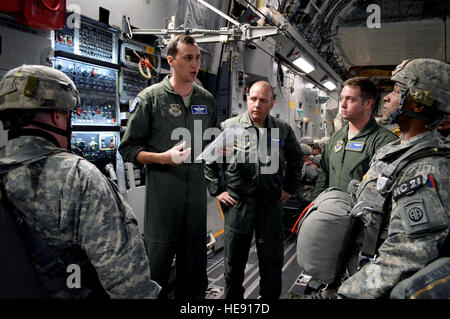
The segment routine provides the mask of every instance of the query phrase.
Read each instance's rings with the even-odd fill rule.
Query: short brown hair
[[[360,89],[362,99],[365,101],[369,99],[373,99],[375,104],[378,94],[378,90],[375,84],[372,80],[367,77],[354,77],[349,79],[348,79],[344,82],[344,86],[357,87]]]
[[[182,34],[177,36],[170,40],[167,46],[167,56],[171,56],[175,58],[178,51],[177,46],[179,42],[193,45],[197,44],[194,38],[188,35],[186,35]]]

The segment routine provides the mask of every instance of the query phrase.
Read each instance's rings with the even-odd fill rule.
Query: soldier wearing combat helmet
[[[8,72],[0,83],[0,118],[8,132],[8,141],[5,148],[6,158],[17,158],[36,155],[37,161],[9,170],[4,177],[2,184],[7,199],[23,220],[29,231],[38,234],[40,239],[56,258],[33,259],[33,263],[47,298],[75,298],[100,297],[123,298],[156,298],[161,288],[150,279],[150,269],[143,241],[139,233],[137,223],[130,207],[121,196],[115,184],[111,182],[92,164],[69,151],[71,122],[70,111],[75,108],[79,99],[78,92],[73,82],[62,72],[45,66],[33,65],[24,65]],[[70,289],[66,281],[71,272],[66,273],[67,266],[72,264],[80,266],[81,281],[76,289]],[[58,264],[63,267],[47,268],[49,264]]]
[[[301,210],[305,207],[314,199],[312,196],[314,192],[315,181],[316,181],[318,174],[318,166],[308,159],[312,153],[312,148],[308,145],[303,143],[300,144],[304,157],[304,164],[302,168],[302,175],[301,179],[302,183],[299,189],[295,194],[294,197],[300,200],[301,204],[299,208]]]
[[[450,164],[448,158],[450,151],[450,145],[442,139],[435,129],[450,113],[450,65],[431,59],[404,60],[393,72],[392,79],[395,83],[394,90],[384,98],[383,112],[390,122],[399,124],[402,138],[381,148],[374,156],[369,170],[356,191],[357,203],[351,213],[369,227],[362,227],[357,241],[359,254],[352,259],[348,267],[351,276],[343,282],[338,291],[338,295],[349,298],[377,298],[387,296],[406,299],[405,290],[398,289],[400,281],[422,270],[421,274],[428,269],[428,265],[441,257],[448,256],[448,248],[445,241],[449,234],[450,204]],[[417,293],[422,295],[428,289],[423,289]],[[449,297],[447,284],[447,296],[440,296],[445,298]]]

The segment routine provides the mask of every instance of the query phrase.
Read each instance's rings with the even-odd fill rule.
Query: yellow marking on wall
[[[146,53],[148,53],[152,55],[155,55],[155,51],[154,47],[150,46],[146,46]]]

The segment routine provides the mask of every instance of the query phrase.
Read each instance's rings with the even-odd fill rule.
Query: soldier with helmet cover
[[[372,160],[370,168],[354,194],[357,200],[352,212],[365,227],[361,227],[356,241],[358,253],[352,257],[348,266],[350,277],[342,283],[338,291],[339,296],[350,298],[377,298],[389,296],[393,298],[450,297],[445,281],[450,265],[448,245],[450,207],[450,164],[449,160],[450,146],[435,129],[450,113],[450,66],[443,62],[431,59],[404,60],[393,72],[394,90],[384,98],[383,114],[390,123],[398,123],[401,133],[401,138],[379,149]],[[408,294],[409,288],[414,286],[411,278],[419,275],[426,276],[434,284],[424,289],[417,289],[414,294]],[[443,274],[445,279],[435,280],[438,274]]]
[[[301,212],[314,198],[312,197],[314,190],[315,182],[317,178],[319,169],[317,165],[308,159],[312,153],[312,148],[308,145],[302,142],[300,145],[304,156],[304,164],[302,168],[302,176],[301,178],[302,184],[299,189],[295,194],[294,197],[301,200],[302,202],[299,208]]]
[[[3,194],[31,232],[37,233],[57,260],[50,260],[51,264],[62,264],[62,271],[55,272],[41,264],[42,258],[33,258],[33,264],[47,298],[75,298],[100,297],[123,298],[157,298],[160,287],[150,279],[150,270],[143,240],[139,232],[136,219],[130,207],[119,193],[117,186],[108,179],[92,164],[69,151],[71,135],[71,112],[78,104],[79,94],[72,80],[60,71],[41,65],[24,65],[8,71],[0,83],[0,118],[8,132],[8,140],[5,150],[6,159],[34,155],[41,158],[29,164],[24,164],[8,171],[2,180]],[[66,281],[70,273],[65,273],[68,265],[79,265],[81,281],[78,287],[69,287]]]

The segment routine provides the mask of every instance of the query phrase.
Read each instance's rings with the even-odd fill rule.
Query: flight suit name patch
[[[192,114],[207,114],[207,109],[206,105],[192,105],[191,108]]]
[[[175,117],[179,117],[182,113],[181,108],[179,104],[171,104],[168,111],[171,115]]]
[[[396,200],[401,197],[408,194],[412,193],[419,188],[425,185],[424,184],[421,174],[399,185],[393,189],[393,199]]]
[[[271,138],[271,144],[280,145],[281,145],[281,139],[279,138]]]
[[[351,151],[353,151],[362,152],[365,143],[364,142],[356,141],[348,141],[345,149]]]

